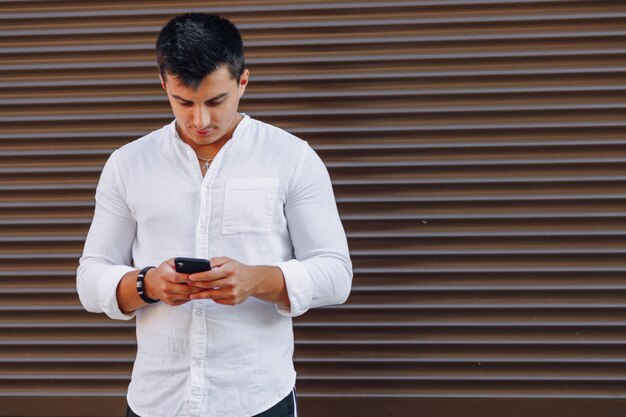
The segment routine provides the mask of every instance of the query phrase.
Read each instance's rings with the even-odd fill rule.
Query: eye
[[[180,105],[185,107],[189,107],[193,104],[189,102],[179,102]]]
[[[218,99],[220,100],[210,101],[207,103],[210,105],[215,105],[213,106],[221,104],[226,100],[224,99]]]

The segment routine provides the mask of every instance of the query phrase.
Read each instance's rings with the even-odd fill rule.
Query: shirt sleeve
[[[285,206],[285,213],[292,243],[294,248],[295,259],[277,264],[284,276],[290,303],[290,310],[277,305],[278,312],[283,315],[292,317],[299,316],[311,308],[327,305],[344,303],[349,296],[352,279],[352,267],[345,233],[339,217],[328,171],[319,157],[307,144],[302,157],[299,170],[291,182]]]
[[[86,240],[83,254],[79,262],[77,273],[77,289],[81,303],[88,312],[103,313],[114,319],[128,320],[134,317],[134,313],[130,314],[123,314],[118,306],[116,294],[118,283],[127,272],[135,270],[131,265],[131,250],[136,230],[136,224],[128,207],[119,183],[114,152],[107,162],[102,172],[96,192],[96,205],[94,217]]]

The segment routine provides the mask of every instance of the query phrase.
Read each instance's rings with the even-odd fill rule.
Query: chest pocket
[[[226,181],[222,234],[250,233],[261,234],[269,233],[276,203],[279,182],[279,178],[257,178],[253,179],[231,179]]]

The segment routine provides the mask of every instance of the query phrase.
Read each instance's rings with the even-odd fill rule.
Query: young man
[[[244,65],[243,46],[239,32],[228,20],[213,15],[187,14],[174,18],[161,31],[156,46],[160,78],[176,119],[172,123],[116,150],[105,164],[96,193],[96,210],[77,273],[77,286],[81,302],[88,311],[108,314],[110,318],[126,320],[136,316],[138,349],[127,397],[129,416],[157,417],[186,416],[296,416],[294,385],[292,317],[305,313],[309,308],[345,302],[350,290],[352,271],[345,234],[338,215],[329,177],[321,160],[305,142],[277,128],[238,113],[238,105],[250,78]],[[212,270],[190,274],[176,273],[173,258],[180,256],[210,259]]]

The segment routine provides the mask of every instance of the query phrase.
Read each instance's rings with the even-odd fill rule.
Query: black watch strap
[[[138,275],[136,285],[137,291],[141,299],[150,305],[159,301],[158,299],[152,299],[146,296],[144,289],[144,279],[147,272],[151,269],[156,267],[152,266],[147,266],[140,271]]]

